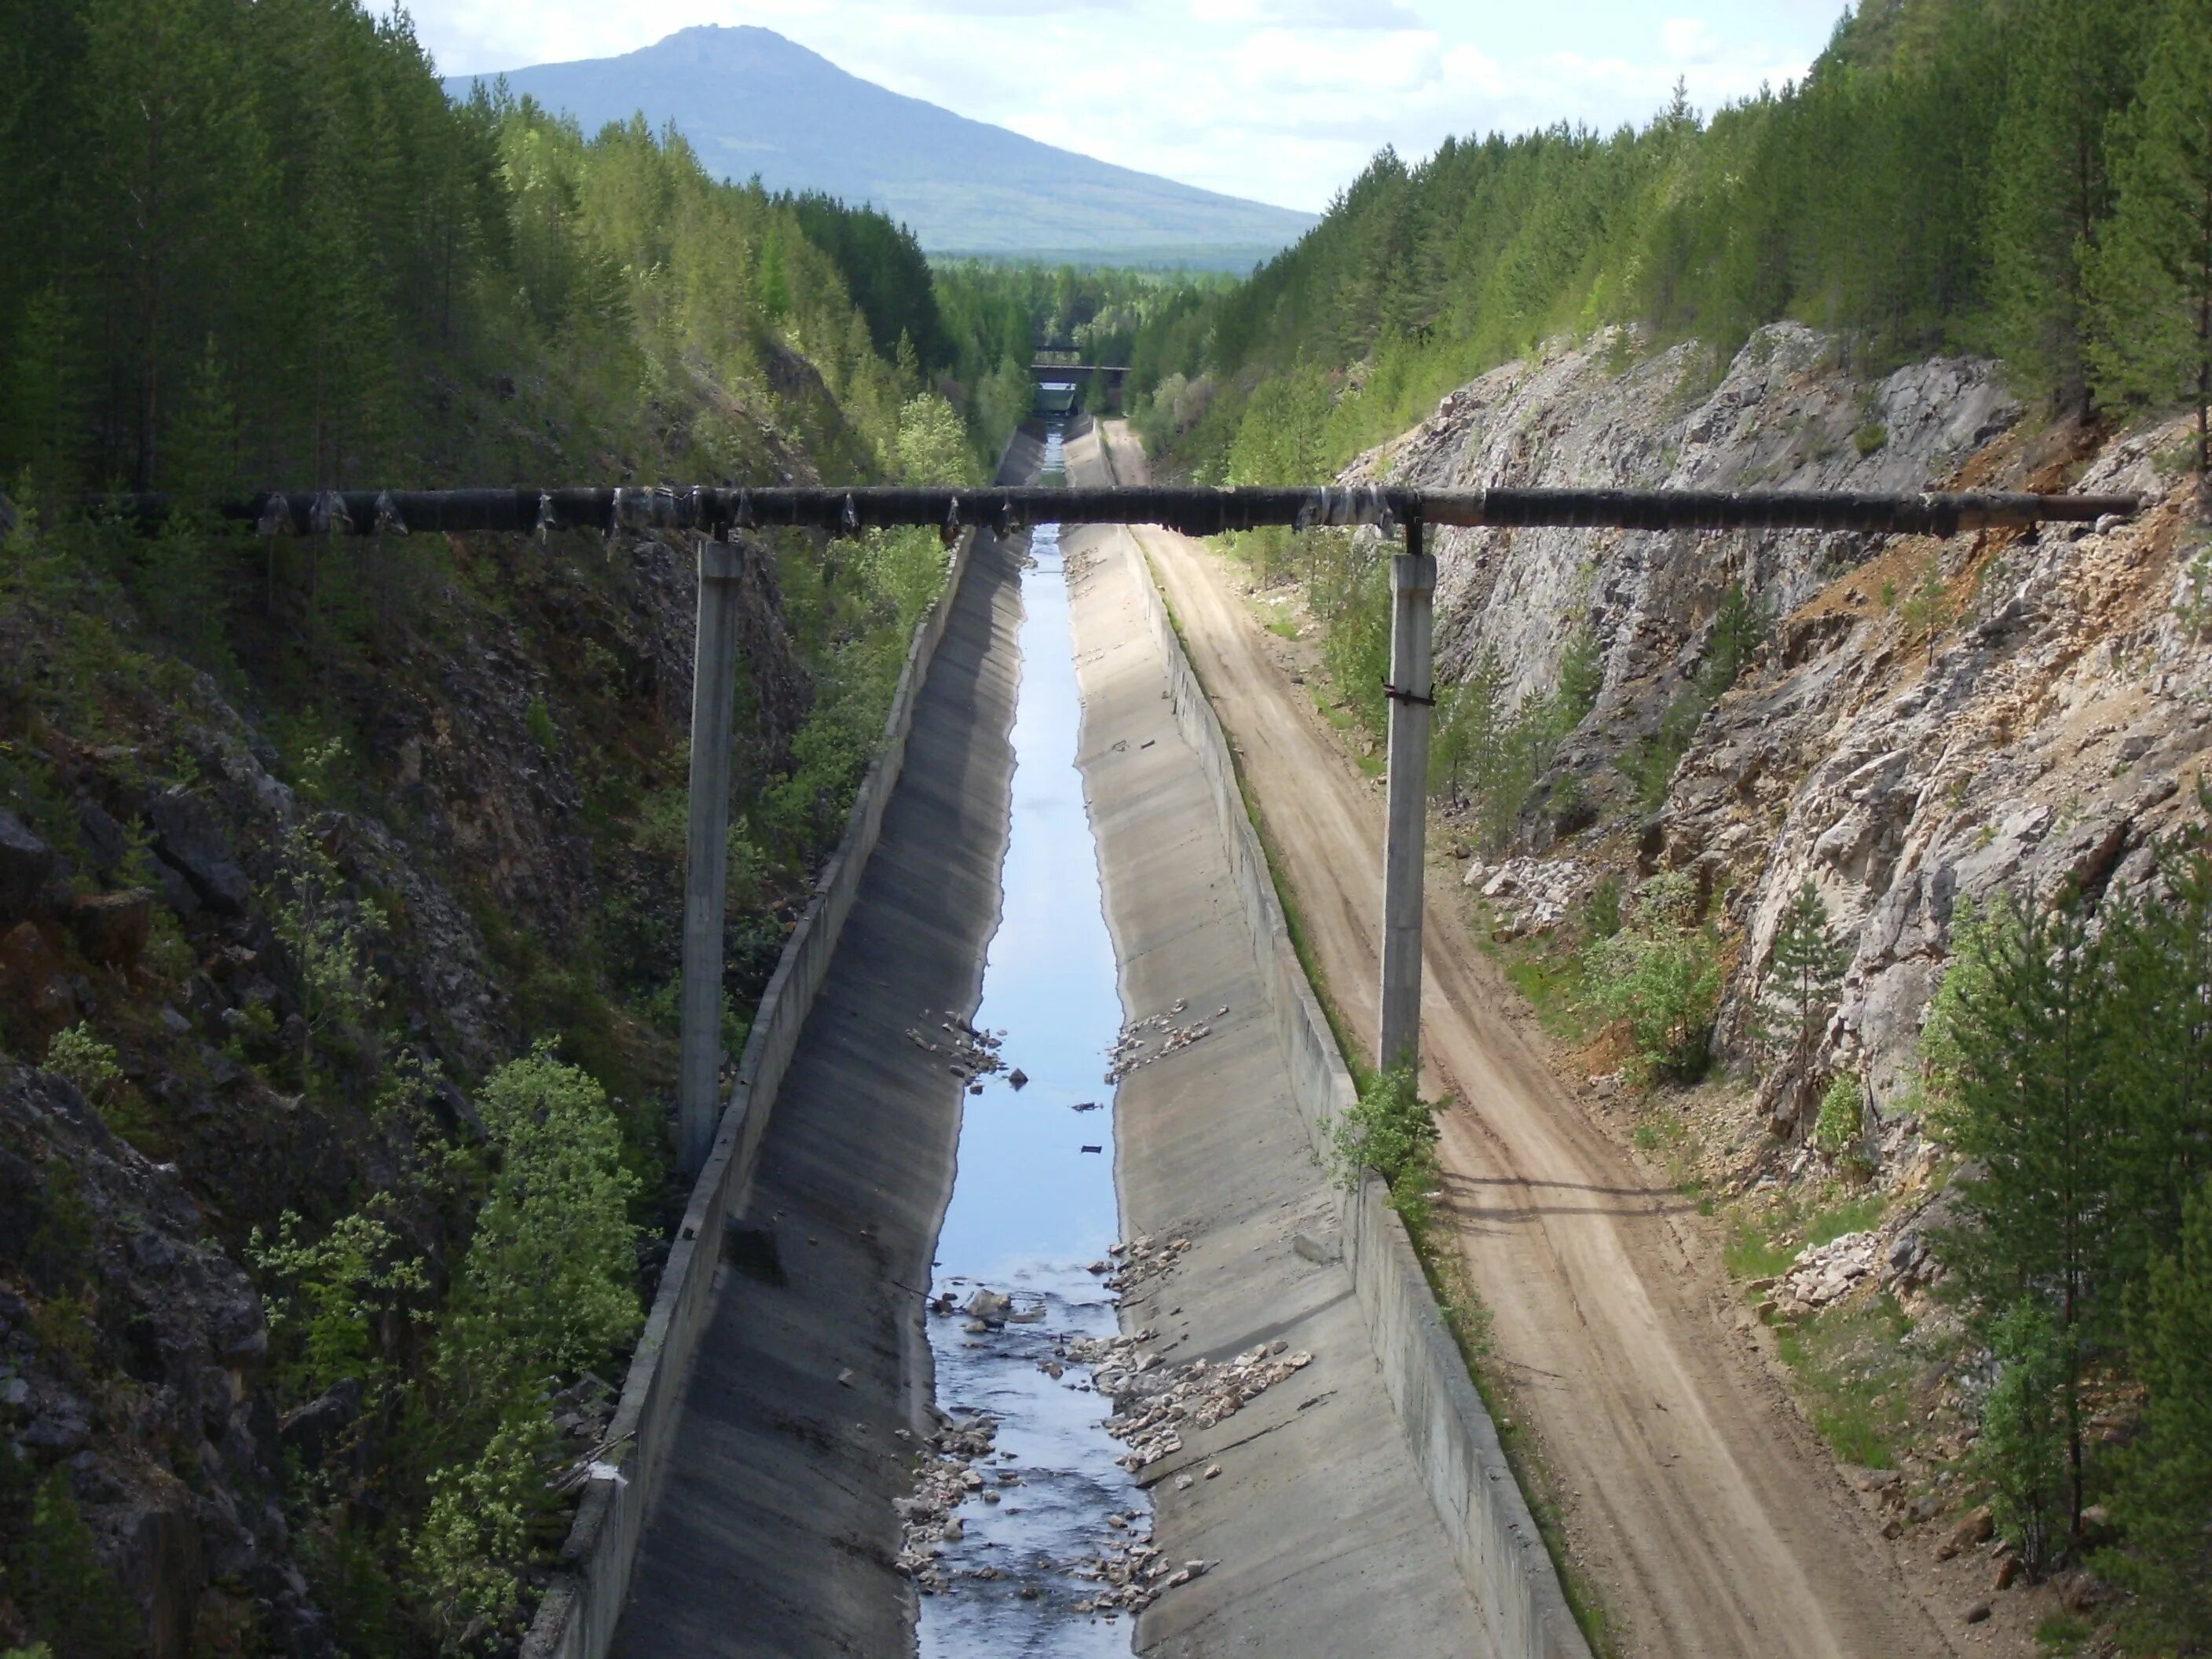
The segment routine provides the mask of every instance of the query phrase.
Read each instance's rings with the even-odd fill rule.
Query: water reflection
[[[1067,1336],[1114,1334],[1113,1301],[1086,1268],[1117,1237],[1110,1087],[1100,1080],[1121,1018],[1112,945],[1103,921],[1095,849],[1076,757],[1080,709],[1057,526],[1043,526],[1032,538],[1035,566],[1025,574],[1011,834],[1004,869],[1003,915],[989,951],[977,1027],[1002,1033],[1008,1071],[987,1078],[966,1102],[956,1184],[939,1243],[935,1291],[964,1304],[979,1286],[1012,1294],[1016,1319],[980,1332],[963,1313],[931,1316],[938,1403],[957,1418],[981,1412],[999,1419],[994,1455],[975,1463],[983,1487],[957,1510],[961,1535],[939,1545],[946,1588],[922,1598],[920,1641],[924,1659],[1005,1659],[1008,1656],[1127,1655],[1134,1620],[1076,1611],[1099,1587],[1072,1569],[1097,1559],[1112,1537],[1106,1516],[1146,1517],[1148,1508],[1100,1425],[1110,1407],[1088,1386],[1088,1367],[1070,1367],[1057,1378],[1039,1367]],[[1048,474],[1063,467],[1058,429],[1052,431],[1042,465]]]

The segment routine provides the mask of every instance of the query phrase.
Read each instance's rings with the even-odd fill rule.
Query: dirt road
[[[1425,1071],[1459,1103],[1443,1121],[1446,1199],[1474,1282],[1493,1315],[1495,1350],[1553,1477],[1574,1559],[1596,1585],[1620,1652],[1687,1659],[1695,1656],[1890,1656],[1957,1652],[1904,1580],[1890,1549],[1754,1350],[1711,1255],[1675,1218],[1687,1201],[1648,1176],[1594,1124],[1506,1013],[1510,994],[1464,927],[1453,870],[1432,867],[1423,1014]],[[1328,735],[1306,690],[1276,664],[1228,570],[1202,543],[1152,529],[1139,532],[1275,842],[1329,991],[1362,1045],[1376,1042],[1382,797]],[[1116,428],[1114,461],[1121,483],[1141,482],[1142,456]]]

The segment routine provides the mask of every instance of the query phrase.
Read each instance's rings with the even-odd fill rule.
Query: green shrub
[[[1813,1136],[1815,1149],[1832,1162],[1844,1158],[1859,1145],[1863,1133],[1864,1092],[1857,1079],[1846,1072],[1833,1077],[1823,1096]]]
[[[2062,1557],[2066,1546],[2069,1518],[2064,1414],[2067,1369],[2062,1333],[2044,1309],[2025,1298],[2006,1310],[1996,1322],[1991,1339],[2000,1369],[1982,1409],[1980,1436],[1972,1456],[1973,1472],[1990,1484],[1991,1510],[1998,1534],[2014,1547],[2032,1575],[2043,1574]]]
[[[521,1584],[518,1567],[529,1553],[532,1533],[549,1506],[545,1474],[551,1450],[550,1422],[520,1413],[499,1426],[477,1458],[438,1470],[431,1475],[432,1497],[425,1520],[411,1537],[408,1554],[410,1587],[434,1628],[453,1651],[489,1650],[516,1632],[520,1624]]]
[[[2179,1250],[2154,1263],[2133,1312],[2130,1347],[2148,1394],[2142,1434],[2119,1459],[2119,1481],[2111,1508],[2129,1547],[2099,1557],[2099,1570],[2137,1592],[2125,1620],[2133,1636],[2150,1645],[2200,1653],[2212,1648],[2212,1185],[2201,1184],[2187,1206]]]
[[[495,1401],[507,1397],[508,1383],[571,1372],[600,1360],[634,1334],[641,1317],[635,1283],[635,1230],[627,1215],[636,1181],[623,1167],[621,1127],[598,1082],[541,1048],[495,1073],[478,1094],[478,1106],[499,1166],[459,1272],[441,1342],[441,1369],[453,1381],[471,1380],[477,1395]]]
[[[45,1067],[67,1079],[88,1097],[95,1101],[123,1077],[116,1047],[100,1039],[88,1023],[80,1023],[57,1032],[48,1045]]]
[[[1331,1161],[1336,1177],[1349,1190],[1355,1188],[1364,1171],[1373,1170],[1389,1184],[1394,1206],[1416,1227],[1427,1218],[1427,1194],[1438,1176],[1436,1148],[1439,1134],[1432,1105],[1420,1098],[1414,1073],[1408,1066],[1376,1075],[1362,1092],[1356,1104],[1330,1125]]]
[[[293,1399],[311,1398],[347,1377],[359,1381],[368,1408],[379,1407],[393,1379],[393,1366],[380,1351],[378,1334],[385,1312],[429,1291],[429,1281],[422,1259],[408,1253],[380,1214],[387,1200],[379,1194],[362,1210],[343,1217],[319,1241],[301,1242],[300,1217],[285,1212],[273,1242],[256,1228],[248,1251],[261,1273],[289,1288],[289,1294],[268,1298],[268,1316],[281,1378]]]
[[[542,696],[532,698],[526,714],[526,726],[528,734],[542,752],[550,757],[555,753],[558,745],[558,731],[548,704]]]
[[[369,899],[349,900],[338,867],[309,821],[303,820],[285,837],[277,880],[266,893],[275,933],[292,962],[303,1015],[301,1060],[303,1086],[313,1066],[318,1038],[356,1044],[369,1036],[380,1006],[385,983],[368,957],[368,941],[386,926],[381,908]]]
[[[135,1613],[131,1600],[99,1559],[93,1533],[76,1506],[68,1466],[58,1464],[34,1484],[28,1462],[0,1440],[0,1607],[11,1602],[35,1653],[51,1646],[67,1659],[124,1659],[140,1651]]]
[[[1659,1074],[1686,1081],[1702,1075],[1708,1059],[1711,1029],[1721,988],[1721,975],[1710,939],[1694,923],[1695,887],[1689,878],[1676,872],[1651,878],[1637,895],[1626,923],[1614,934],[1592,940],[1584,953],[1584,980],[1593,1003],[1608,1020],[1626,1022],[1635,1049],[1633,1068],[1645,1081]]]
[[[1931,637],[1948,623],[1949,606],[1941,561],[1931,554],[1923,565],[1920,574],[1902,607],[1902,621],[1907,638]]]
[[[1608,875],[1599,882],[1589,895],[1584,907],[1584,927],[1587,937],[1592,939],[1610,938],[1619,932],[1623,923],[1623,911],[1619,879]]]

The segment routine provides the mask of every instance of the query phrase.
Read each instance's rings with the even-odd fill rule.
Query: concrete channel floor
[[[900,1537],[891,1499],[909,1489],[908,1468],[928,1423],[931,1368],[921,1320],[932,1256],[952,1176],[963,1091],[941,1055],[926,1054],[902,1034],[976,1008],[986,946],[998,917],[1012,763],[1010,736],[1018,674],[1019,550],[982,535],[916,708],[905,765],[860,893],[771,1116],[752,1187],[732,1226],[710,1322],[684,1385],[682,1437],[647,1525],[613,1652],[641,1659],[809,1659],[829,1655],[885,1659],[913,1651],[914,1591],[892,1565]]]
[[[1134,544],[1124,530],[1065,532],[1085,721],[1079,760],[1086,781],[1127,1018],[1137,1019],[1187,1000],[1190,1017],[1211,1018],[1211,1035],[1136,1072],[1120,1085],[1116,1123],[1124,1237],[1191,1238],[1177,1266],[1133,1289],[1121,1309],[1124,1329],[1153,1328],[1166,1362],[1219,1361],[1279,1337],[1315,1361],[1210,1430],[1184,1430],[1184,1449],[1144,1472],[1156,1506],[1156,1537],[1170,1559],[1217,1564],[1141,1615],[1136,1648],[1148,1656],[1261,1654],[1281,1659],[1373,1652],[1407,1659],[1489,1654],[1474,1601],[1453,1560],[1387,1395],[1346,1267],[1306,1259],[1292,1245],[1301,1229],[1325,1245],[1334,1236],[1334,1203],[1295,1105],[1205,777],[1174,722],[1158,649],[1139,611]],[[1080,479],[1086,453],[1075,444],[1070,463]]]

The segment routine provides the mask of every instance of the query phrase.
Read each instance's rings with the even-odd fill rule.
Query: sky
[[[1449,136],[1523,131],[1563,121],[1607,128],[1649,118],[1680,80],[1701,111],[1802,75],[1828,39],[1845,0],[410,0],[415,27],[446,75],[486,73],[546,62],[620,55],[691,24],[754,24],[774,29],[866,79],[1036,138],[1212,190],[1318,212],[1386,144],[1415,161]]]

